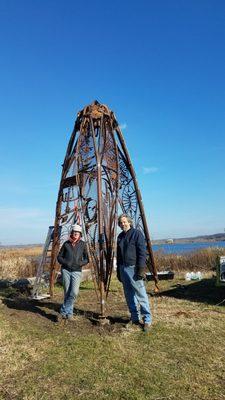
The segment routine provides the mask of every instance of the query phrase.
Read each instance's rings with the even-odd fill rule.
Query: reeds
[[[184,253],[179,255],[175,254],[167,254],[161,250],[154,252],[154,256],[157,270],[160,271],[167,270],[178,271],[213,271],[216,267],[218,257],[225,254],[225,249],[221,248],[206,248],[208,249],[203,249],[192,252]],[[42,252],[42,246],[38,247],[19,248],[1,249],[0,252],[0,279],[12,279],[25,278],[35,276]]]
[[[205,248],[207,249],[202,249],[177,255],[178,254],[167,254],[160,250],[154,253],[154,256],[157,270],[160,271],[167,270],[178,271],[210,271],[215,270],[218,261],[218,257],[225,254],[225,249],[221,248]]]
[[[29,277],[37,275],[36,274],[37,267],[39,263],[39,259],[42,252],[42,247],[30,247],[26,248],[18,248],[0,249],[0,279],[13,279],[24,278]]]

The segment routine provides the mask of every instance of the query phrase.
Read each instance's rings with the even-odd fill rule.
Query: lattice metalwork
[[[54,279],[57,266],[56,258],[61,244],[67,239],[72,224],[76,222],[82,225],[88,248],[89,256],[95,282],[101,305],[101,315],[104,316],[106,299],[108,294],[110,282],[116,251],[116,243],[118,211],[129,214],[133,220],[136,228],[141,229],[146,239],[146,249],[148,253],[151,267],[157,284],[157,277],[144,210],[134,171],[131,162],[120,128],[112,111],[106,106],[95,101],[78,113],[74,129],[69,142],[63,165],[62,174],[57,202],[51,264],[51,292],[53,289]]]

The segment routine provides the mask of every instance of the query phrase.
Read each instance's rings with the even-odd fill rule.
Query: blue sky
[[[225,199],[225,161],[225,1],[206,0],[110,1],[0,0],[0,137],[0,240],[1,244],[39,243],[44,241],[48,226],[53,223],[62,163],[77,112],[95,99],[108,105],[115,113],[120,124],[124,127],[123,132],[136,172],[143,199],[152,238],[176,237],[223,232],[225,227],[224,209]]]

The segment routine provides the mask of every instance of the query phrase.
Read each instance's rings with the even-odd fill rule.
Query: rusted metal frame
[[[111,217],[109,222],[107,215],[107,223],[104,224],[104,229],[106,229],[106,224],[109,232],[105,233],[105,249],[106,271],[106,275],[104,281],[104,287],[106,298],[108,294],[112,271],[113,265],[113,257],[115,249],[112,248],[112,242],[113,244],[112,235],[113,232],[113,238],[115,242],[116,233],[115,230],[115,225],[116,215],[114,215],[114,227],[112,223],[111,224],[112,219]],[[108,129],[104,126],[103,122],[103,118],[105,123],[106,123],[104,116],[103,117],[101,120],[101,133],[103,137],[103,146],[101,150],[101,163],[106,156],[106,164],[107,164],[107,155],[105,156],[105,150],[107,145],[107,140],[110,141],[109,138],[113,141],[114,147],[114,153],[117,152],[117,147],[114,135],[111,128],[110,130],[108,124]],[[108,165],[101,165],[106,177],[102,179],[105,181],[107,186],[109,186],[110,199],[112,199],[113,188],[112,186],[111,179],[109,175],[108,170],[112,169]],[[115,171],[117,176],[117,190],[114,195],[118,198],[118,186],[119,182],[118,165],[118,154],[116,160],[117,167],[117,171],[113,170]],[[111,125],[111,121],[109,119],[107,122]],[[111,215],[113,210],[111,206]],[[113,203],[117,205],[117,201]]]
[[[131,188],[130,184],[133,183],[133,178],[130,172],[128,162],[125,157],[123,153],[119,147],[118,149],[119,154],[120,158],[120,161],[122,161],[126,169],[123,171],[123,175],[121,172],[121,183],[123,183],[123,188],[122,190],[121,188],[121,195],[120,204],[121,208],[124,213],[127,213],[126,204],[125,205],[123,196],[125,195],[126,188],[129,192],[130,187]],[[138,204],[138,200],[136,195],[136,191],[134,189],[135,197],[136,210],[135,213],[135,223],[136,223]],[[122,181],[122,175],[123,177],[123,182]],[[141,214],[138,215],[141,216]],[[120,167],[121,169],[121,164]],[[125,183],[126,181],[126,185]]]
[[[74,217],[75,213],[70,207],[72,202],[77,200],[77,197],[74,197],[74,191],[77,191],[77,176],[73,170],[74,174],[72,176],[68,177],[66,177],[66,176],[70,169],[76,162],[75,157],[70,156],[70,159],[66,161],[66,167],[64,167],[63,177],[61,181],[61,187],[63,199],[63,202],[67,203],[64,214],[61,214],[61,218],[65,217],[63,216],[68,216],[72,212],[72,216],[68,219],[67,217],[66,223],[68,224],[69,221]],[[64,197],[63,193],[64,189],[68,189],[67,190]],[[71,199],[71,190],[73,195]],[[77,142],[76,141],[75,146],[76,147],[77,146]],[[75,166],[73,169],[75,170]],[[62,208],[61,211],[62,213]]]
[[[143,223],[144,231],[146,239],[147,247],[149,253],[151,264],[153,274],[156,288],[158,289],[158,279],[157,272],[154,260],[151,244],[149,231],[145,215],[142,199],[140,191],[137,182],[136,177],[131,161],[129,154],[127,150],[123,136],[119,126],[117,126],[115,130],[117,134],[118,138],[127,160],[130,172],[133,179],[139,206],[142,219]]]
[[[88,204],[83,205],[81,201],[83,197],[83,190],[87,183],[83,180],[82,184],[80,181],[80,173],[78,173],[77,178],[77,183],[79,190],[79,198],[78,200],[80,204],[80,208],[82,211],[80,216],[82,220],[82,225],[84,229],[87,247],[88,251],[89,259],[90,260],[92,277],[96,277],[93,279],[94,283],[95,290],[97,298],[98,300],[99,298],[96,287],[97,277],[97,272],[95,268],[96,262],[93,257],[93,253],[90,247],[90,243],[87,239],[86,229],[85,222],[83,216],[84,216],[86,211],[85,212],[84,206],[86,209],[87,205]],[[82,137],[82,136],[86,134],[86,132],[84,124],[81,124],[80,129],[80,135],[77,144],[77,154],[79,154],[80,144]],[[82,163],[83,165],[83,161],[82,159]],[[88,176],[87,179],[88,181]]]
[[[73,175],[72,177],[67,177],[66,179],[66,176],[69,170],[73,164],[74,162],[75,164],[75,158],[74,154],[76,154],[77,142],[76,142],[74,146],[73,153],[67,157],[66,157],[64,162],[63,165],[63,169],[64,173],[63,178],[65,182],[70,179],[77,179],[77,175]]]
[[[119,187],[120,183],[120,175],[119,162],[118,149],[115,137],[112,126],[112,120],[110,120],[110,132],[114,145],[115,154],[116,158],[117,181],[116,182],[116,191],[114,200],[115,204],[115,213],[113,216],[113,211],[114,207],[111,207],[110,226],[114,225],[113,226],[113,236],[111,239],[112,244],[114,244],[114,249],[112,245],[111,244],[112,252],[111,259],[110,272],[108,281],[106,289],[106,299],[108,296],[111,279],[112,274],[114,257],[115,257],[116,253],[116,246],[115,248],[117,232],[116,231],[117,224],[118,210]]]
[[[73,150],[73,145],[75,140],[76,134],[77,132],[76,127],[75,125],[72,133],[68,144],[66,153],[65,158],[66,159],[67,159],[71,156],[72,148]]]
[[[96,249],[93,250],[90,245],[88,241],[88,246],[90,250],[92,266],[93,274],[91,274],[95,277],[95,281],[98,286],[98,283],[99,279],[98,272],[99,272],[97,268],[96,267],[98,264],[98,259],[95,253]]]
[[[62,167],[62,171],[61,176],[60,185],[56,207],[55,221],[54,226],[54,230],[52,248],[51,254],[50,275],[50,296],[53,297],[54,295],[54,287],[56,276],[57,255],[58,255],[60,244],[59,232],[59,228],[61,216],[62,197],[63,191],[63,186],[66,174],[68,170],[69,166],[70,154],[77,135],[76,124],[75,125],[69,143],[67,147],[67,150]]]
[[[59,223],[61,215],[62,194],[62,189],[60,189],[56,206],[56,211],[54,227],[53,243],[52,246],[51,256],[50,277],[50,296],[53,297],[54,293],[54,288],[56,272],[57,258],[57,257],[59,250],[60,243],[59,236]]]
[[[104,122],[104,113],[101,118],[100,127],[100,134],[102,135],[103,143],[102,150],[100,156],[100,162],[102,166],[102,162],[104,158],[104,154],[106,145],[106,135],[107,133],[105,129]]]
[[[84,228],[86,239],[86,240],[88,251],[90,262],[92,278],[93,278],[95,291],[96,291],[97,298],[99,301],[99,296],[97,292],[97,285],[96,287],[98,280],[98,271],[96,268],[98,261],[97,257],[95,257],[95,252],[91,249],[91,245],[89,240],[87,240],[86,228],[85,230]],[[82,220],[84,221],[83,217],[84,213],[82,213],[81,216]],[[83,226],[85,227],[85,222],[83,222]],[[89,235],[90,237],[90,234]]]
[[[77,188],[78,201],[80,205],[80,216],[85,233],[89,256],[91,260],[91,270],[98,299],[99,298],[96,286],[98,286],[100,296],[101,316],[105,318],[105,300],[108,295],[112,272],[116,241],[116,227],[119,202],[123,210],[127,198],[131,203],[132,212],[135,216],[135,222],[140,221],[140,226],[143,230],[147,241],[147,246],[152,266],[154,268],[154,260],[151,247],[149,234],[142,202],[135,175],[123,137],[113,113],[104,105],[94,102],[79,113],[70,140],[64,162],[56,209],[55,230],[59,229],[62,207],[62,199],[63,189],[68,196],[67,212],[72,214],[69,221],[76,215],[70,207],[71,201],[69,194],[70,188]],[[96,214],[92,223],[88,213],[88,192],[93,199]],[[91,147],[85,135],[92,137]],[[132,196],[129,192],[130,188],[136,189]],[[120,185],[121,175],[123,179],[120,197]],[[81,136],[75,141],[78,130]],[[102,191],[103,181],[105,181],[105,191]],[[60,242],[58,248],[54,250],[56,259]],[[94,189],[97,199],[91,195]],[[64,227],[68,228],[68,218]],[[154,278],[157,277],[153,270]],[[133,199],[135,195],[135,204]],[[117,133],[117,141],[115,135]],[[71,172],[72,176],[68,176]],[[94,182],[92,187],[92,179]],[[52,276],[54,271],[52,268]]]
[[[72,214],[69,219],[67,216],[66,223],[67,224],[71,221],[73,220],[75,213],[75,211],[70,213],[72,213]],[[60,215],[60,219],[63,220],[63,218],[65,218],[68,214],[69,213],[65,213]],[[64,224],[60,225],[63,226],[63,225]],[[72,221],[71,223],[73,223]]]
[[[97,166],[97,189],[98,211],[98,223],[99,245],[99,249],[100,277],[99,287],[100,291],[100,301],[101,317],[105,318],[105,304],[104,281],[104,268],[103,264],[104,250],[103,243],[104,239],[103,232],[103,226],[102,203],[102,195],[101,197],[102,189],[102,185],[101,178],[102,180],[101,167],[101,163],[95,137],[95,131],[92,117],[90,115],[90,126],[95,150]]]
[[[113,234],[112,243],[114,243],[114,248],[111,244],[111,260],[109,272],[109,277],[107,282],[106,291],[106,299],[107,299],[109,291],[111,279],[112,274],[114,257],[115,257],[116,253],[115,248],[116,234],[117,216],[117,210],[115,210],[115,214],[113,216],[114,211],[112,206],[111,211],[110,219],[110,223],[111,227],[114,223],[113,230]],[[116,207],[117,209],[117,202],[115,198],[114,201]]]
[[[77,175],[77,186],[80,194],[78,198],[78,201],[80,205],[80,217],[82,221],[83,231],[84,231],[85,239],[87,245],[87,249],[91,267],[91,272],[94,283],[95,292],[96,292],[97,299],[99,299],[99,297],[96,286],[96,280],[97,282],[96,275],[97,277],[96,272],[95,265],[96,263],[93,258],[93,254],[91,250],[89,241],[87,239],[86,228],[84,220],[83,215],[85,215],[85,211],[84,207],[87,208],[87,204],[85,204],[85,207],[81,202],[81,198],[83,198],[83,189],[86,185],[87,179],[88,181],[88,176],[86,177],[86,181],[85,183],[85,179],[80,182],[79,183],[80,171]],[[77,155],[79,152],[80,144],[82,137],[82,136],[86,134],[86,132],[84,124],[81,124],[80,129],[80,136],[77,143],[76,149]],[[82,158],[82,165],[84,160]],[[79,163],[77,162],[79,161],[75,160],[73,161]]]
[[[108,274],[110,270],[109,265],[110,263],[111,265],[111,255],[109,260],[109,249],[111,249],[111,242],[110,238],[111,234],[111,226],[109,222],[109,217],[104,211],[104,216],[106,220],[107,217],[107,221],[104,223],[105,237],[105,249],[106,269],[106,276],[104,282],[105,280],[105,293],[106,291],[108,278]],[[112,199],[112,196],[113,190],[111,182],[110,177],[108,174],[107,168],[106,166],[102,166],[103,169],[106,176],[106,177],[103,178],[103,181],[105,181],[105,190],[108,190],[110,194],[109,195],[109,199]],[[112,209],[109,205],[109,209],[111,209],[112,211]],[[107,232],[106,230],[107,227]]]
[[[86,200],[85,208],[84,210],[84,214],[86,215],[89,222],[89,223],[90,224],[85,227],[87,228],[92,225],[89,225],[94,222],[95,220],[96,222],[97,216],[96,218],[97,213],[97,209],[95,212],[94,216],[90,217],[88,209],[89,205],[89,202],[94,201],[96,200],[92,199],[94,198],[88,197],[84,200]],[[90,187],[89,189],[88,193],[89,195]]]
[[[95,277],[95,281],[96,283],[99,281],[98,260],[96,253],[97,249],[96,250],[95,237],[95,232],[93,238],[90,233],[88,233],[90,240],[87,241],[89,247],[92,261],[91,266]],[[85,215],[87,214],[88,223],[89,225],[91,221],[88,214],[88,210],[87,209],[88,205],[86,197],[85,198],[85,203],[83,209],[83,215]],[[94,215],[91,225],[87,226],[87,230],[88,232],[92,224],[93,226],[94,224],[94,230],[96,230],[97,226],[96,227],[97,215],[96,213],[96,218]],[[86,223],[85,225],[85,230],[86,228]],[[84,185],[86,188],[85,182]],[[87,179],[88,181],[88,176]]]
[[[103,248],[104,260],[105,263],[104,268],[104,292],[105,290],[108,277],[108,272],[109,252],[110,250],[109,245],[110,231],[108,217],[108,210],[110,206],[110,202],[111,194],[108,185],[108,181],[105,177],[103,178],[102,176],[102,205],[103,221],[104,241],[104,250]],[[102,164],[102,171],[104,170],[104,174],[105,174],[105,170]],[[104,190],[103,188],[104,185]]]
[[[90,245],[88,240],[87,239],[87,234],[86,232],[84,219],[83,217],[84,213],[82,212],[81,211],[80,216],[82,222],[82,226],[85,228],[83,229],[85,242],[86,243],[89,260],[90,265],[91,267],[91,271],[92,279],[94,283],[94,287],[97,299],[98,300],[99,300],[99,296],[96,284],[97,279],[96,278],[96,272],[94,266],[94,262],[92,253],[90,249]],[[80,201],[80,199],[77,200]]]
[[[109,227],[108,226],[106,219],[108,217],[105,213],[105,209],[103,212],[104,202],[102,196],[103,191],[102,184],[104,180],[105,182],[105,191],[106,191],[105,195],[107,195],[107,184],[109,183],[107,179],[106,178],[102,176],[102,170],[104,170],[105,175],[106,173],[106,166],[103,165],[104,156],[106,145],[106,132],[104,124],[104,113],[101,117],[100,124],[100,129],[98,129],[98,133],[99,137],[98,139],[100,147],[100,152],[98,151],[99,156],[99,160],[101,167],[101,193],[102,215],[102,231],[103,233],[102,238],[102,242],[103,240],[104,238],[104,244],[102,243],[102,251],[101,255],[102,259],[102,263],[100,260],[100,276],[102,276],[102,278],[104,285],[104,301],[106,297],[105,294],[108,275],[108,270],[107,272],[108,264],[108,240],[109,232],[105,229]],[[106,265],[104,270],[104,261]]]
[[[106,293],[106,298],[107,296],[107,291],[108,281],[110,278],[111,271],[112,257],[112,241],[111,237],[112,231],[112,227],[111,223],[110,216],[104,212],[104,216],[106,220],[107,217],[107,221],[104,223],[105,237],[105,251],[106,269],[105,284],[104,288]],[[107,178],[103,178],[106,187],[105,190],[108,188],[109,194],[110,192],[109,199],[112,200],[112,198],[113,190],[111,182],[110,177],[108,174],[107,167],[103,165],[104,172]],[[110,213],[113,212],[113,208],[111,203],[110,201],[109,208],[108,206]],[[107,232],[106,230],[107,227]]]
[[[74,129],[71,135],[69,142],[64,160],[63,166],[63,170],[66,170],[67,172],[68,167],[67,163],[69,163],[72,155],[73,152],[74,154],[74,149],[73,147],[75,139],[77,134],[76,123],[75,124]]]
[[[59,240],[58,235],[59,231],[58,227],[59,223],[62,199],[61,193],[60,195],[59,193],[56,208],[56,212],[54,228],[53,241],[51,255],[50,274],[50,286],[49,291],[50,289],[50,296],[53,297],[54,293],[55,273],[57,260],[57,256],[59,249]]]
[[[105,221],[104,225],[105,241],[105,245],[104,252],[106,264],[105,267],[106,268],[104,280],[104,288],[107,298],[107,288],[108,282],[110,278],[112,261],[113,261],[112,256],[112,246],[111,239],[113,231],[113,227],[110,223],[110,216],[104,209],[104,221]],[[113,211],[111,207],[112,207],[111,201],[108,205],[108,211]]]

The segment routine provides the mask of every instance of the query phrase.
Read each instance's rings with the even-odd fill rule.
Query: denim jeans
[[[62,280],[64,291],[64,303],[61,305],[60,312],[63,316],[68,318],[72,317],[74,304],[79,292],[79,288],[81,280],[82,272],[78,271],[71,271],[71,272],[63,268],[62,269]]]
[[[136,270],[135,266],[120,266],[120,275],[122,282],[127,305],[131,314],[131,320],[134,322],[140,321],[143,317],[144,323],[151,323],[152,321],[151,313],[150,308],[149,301],[144,282],[143,280],[136,280],[135,275]]]

